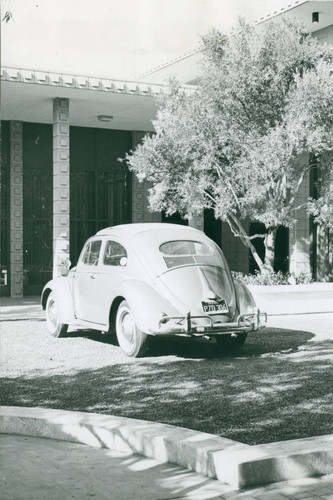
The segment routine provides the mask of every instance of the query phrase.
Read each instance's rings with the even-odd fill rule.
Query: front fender
[[[147,283],[135,280],[129,280],[122,283],[117,295],[124,297],[128,303],[134,318],[135,322],[139,329],[146,333],[153,333],[157,331],[159,322],[163,315],[172,316],[179,315],[179,313],[170,302],[155,289]]]
[[[242,283],[235,279],[233,279],[236,293],[238,309],[239,309],[239,314],[244,314],[248,313],[256,307],[256,304],[254,299],[251,293],[245,284]]]
[[[48,296],[52,291],[55,295],[57,300],[58,308],[58,313],[60,322],[66,324],[72,324],[75,320],[74,313],[73,302],[70,284],[68,277],[59,277],[48,282],[45,286],[42,292],[41,299],[41,303],[44,310],[45,310]]]

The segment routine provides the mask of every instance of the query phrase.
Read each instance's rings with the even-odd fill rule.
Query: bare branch
[[[257,238],[261,238],[263,239],[265,238],[265,234],[256,234],[254,235],[249,236],[247,235],[248,236],[243,235],[242,237],[249,240],[253,240]]]
[[[200,188],[203,193],[214,203],[216,204],[216,199],[208,192],[204,189],[202,188]]]

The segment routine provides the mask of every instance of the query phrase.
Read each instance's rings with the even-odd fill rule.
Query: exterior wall
[[[331,45],[333,45],[333,25],[330,25],[330,26],[312,33],[313,36],[323,43],[327,43]]]
[[[148,191],[150,187],[150,183],[145,181],[140,183],[135,175],[136,174],[132,174],[132,223],[149,222],[161,222],[161,214],[157,212],[151,212],[148,207],[148,200],[147,202]],[[146,134],[146,132],[142,132],[134,131],[132,134],[132,149],[134,150],[136,146],[143,138]]]
[[[10,289],[12,297],[23,297],[23,151],[22,128],[22,122],[12,121],[10,124]]]

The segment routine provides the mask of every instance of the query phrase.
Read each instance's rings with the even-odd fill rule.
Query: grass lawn
[[[256,444],[332,433],[332,374],[333,340],[316,340],[312,332],[280,328],[268,328],[266,333],[251,334],[242,349],[235,357],[225,357],[218,354],[214,343],[205,343],[184,339],[164,340],[153,346],[150,356],[140,359],[130,359],[123,355],[118,348],[97,333],[84,331],[70,333],[66,339],[54,339],[48,335],[43,321],[32,320],[2,323],[2,358],[1,401],[3,405],[56,408],[109,414],[162,422],[216,434],[249,444]]]

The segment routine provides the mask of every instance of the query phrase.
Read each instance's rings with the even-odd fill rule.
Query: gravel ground
[[[182,338],[155,342],[148,356],[140,359],[128,358],[104,336],[97,332],[70,329],[66,338],[56,339],[47,334],[44,318],[39,306],[28,304],[12,310],[10,306],[2,308],[1,347],[2,405],[35,406],[97,412],[163,422],[221,435],[251,444],[319,435],[332,432],[332,409],[331,380],[333,353],[333,314],[307,315],[270,318],[266,332],[251,334],[239,354],[232,357],[222,357],[216,350],[214,343],[205,343]]]

